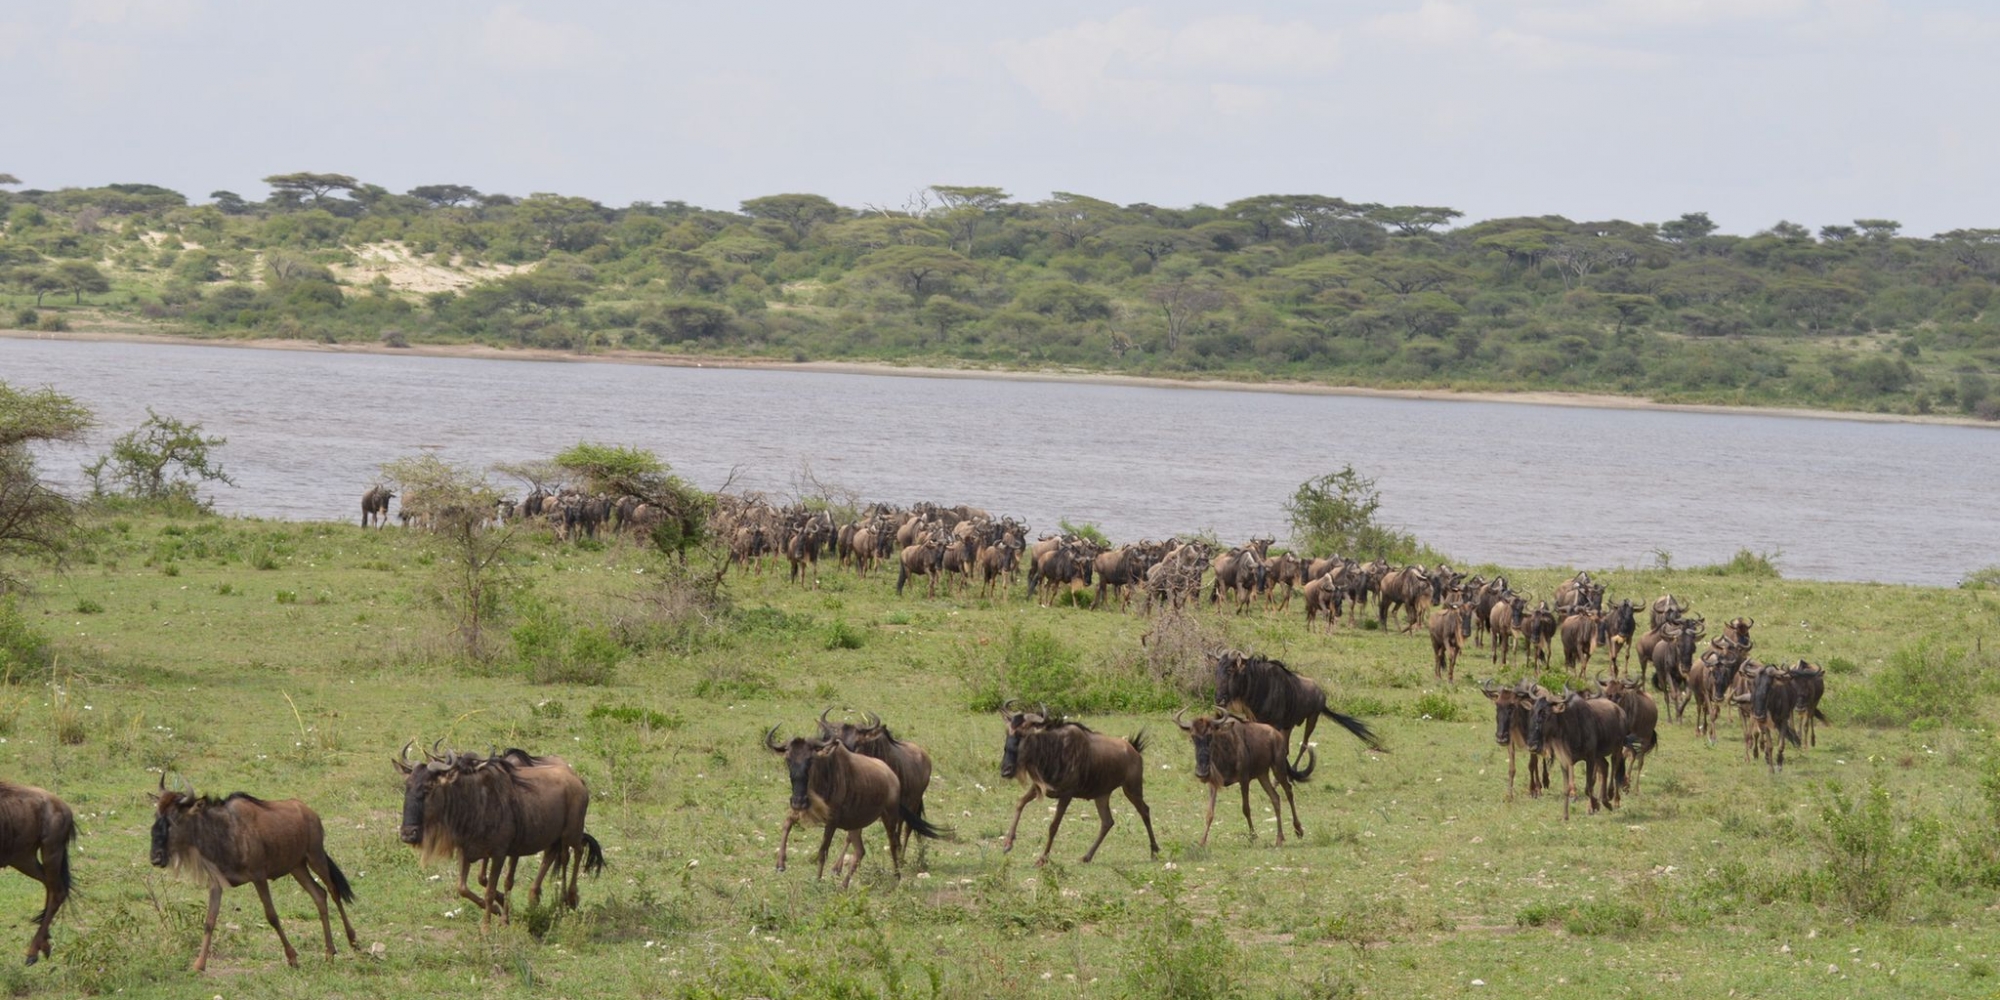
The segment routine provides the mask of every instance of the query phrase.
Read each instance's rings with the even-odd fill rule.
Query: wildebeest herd
[[[1479,686],[1495,708],[1494,740],[1508,749],[1508,799],[1514,795],[1518,757],[1526,752],[1530,797],[1549,789],[1553,763],[1565,771],[1564,816],[1568,819],[1580,762],[1590,811],[1613,808],[1642,774],[1663,713],[1680,722],[1692,703],[1695,732],[1714,746],[1723,706],[1738,708],[1746,758],[1782,769],[1787,748],[1814,745],[1826,671],[1801,659],[1784,667],[1752,659],[1754,619],[1738,616],[1709,639],[1705,619],[1671,594],[1649,602],[1643,634],[1633,600],[1608,601],[1603,584],[1580,572],[1543,601],[1455,568],[1270,553],[1269,537],[1226,549],[1195,538],[1108,547],[1070,532],[1027,541],[1028,525],[963,505],[872,506],[844,524],[827,512],[724,496],[710,525],[734,564],[755,570],[781,557],[800,586],[816,585],[823,556],[866,576],[877,565],[896,565],[898,594],[917,576],[935,589],[1008,593],[1019,574],[1039,604],[1071,603],[1143,609],[1208,605],[1242,614],[1258,602],[1278,613],[1301,591],[1308,630],[1359,620],[1372,604],[1378,628],[1400,616],[1406,634],[1427,623],[1435,679],[1451,685],[1465,645],[1488,646],[1492,665],[1507,669],[1517,651],[1530,671],[1544,670],[1560,638],[1568,682],[1551,691],[1539,674]],[[458,860],[457,894],[481,908],[483,934],[496,912],[507,923],[517,860],[540,856],[528,899],[535,905],[551,872],[561,906],[579,905],[578,877],[604,868],[603,848],[584,828],[590,792],[564,760],[514,749],[482,755],[442,749],[441,741],[414,761],[408,744],[393,761],[405,780],[400,838],[424,857]],[[272,904],[269,881],[290,874],[316,904],[327,954],[335,952],[327,901],[331,896],[351,948],[357,939],[346,909],[355,892],[325,848],[320,817],[298,800],[272,801],[237,792],[220,799],[168,787],[162,774],[155,801],[150,861],[192,873],[210,892],[197,970],[206,968],[224,888],[252,883],[290,964],[298,959]],[[847,885],[865,856],[863,831],[883,825],[896,875],[913,839],[951,836],[925,817],[932,762],[924,748],[895,736],[878,716],[834,722],[826,711],[813,734],[781,741],[773,726],[761,742],[784,761],[790,786],[776,866],[785,870],[791,830],[802,823],[823,828],[817,864],[822,877],[835,834],[848,834],[833,872]],[[1260,784],[1285,835],[1277,788],[1283,787],[1295,836],[1304,833],[1291,786],[1310,780],[1319,760],[1310,743],[1318,720],[1330,718],[1373,751],[1385,748],[1365,722],[1329,708],[1323,688],[1274,659],[1233,650],[1213,650],[1214,710],[1189,720],[1184,709],[1171,719],[1192,745],[1195,777],[1209,792],[1201,843],[1206,846],[1221,790],[1235,785],[1254,835],[1249,786]],[[1155,856],[1160,848],[1144,793],[1146,736],[1112,737],[1037,705],[1004,704],[1000,775],[1024,785],[1001,847],[1010,851],[1027,805],[1046,796],[1055,806],[1038,864],[1046,863],[1070,803],[1081,798],[1095,805],[1100,827],[1082,861],[1092,860],[1113,827],[1111,797],[1122,793],[1140,818]],[[46,887],[26,961],[50,955],[49,927],[70,894],[74,814],[59,798],[37,788],[0,782],[0,857]],[[643,501],[560,491],[501,506],[496,519],[541,518],[561,539],[595,535],[599,529],[646,531],[651,521]],[[394,492],[377,485],[362,500],[364,526],[385,522]],[[1600,650],[1609,672],[1586,681]],[[423,516],[406,501],[401,519]]]

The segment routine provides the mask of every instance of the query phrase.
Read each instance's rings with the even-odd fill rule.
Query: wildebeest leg
[[[461,857],[458,884],[458,895],[484,908],[487,904],[484,895],[472,893],[468,887],[468,882],[471,859]],[[488,874],[490,862],[482,862],[482,872],[481,881],[482,889],[492,879],[497,878],[497,873]]]
[[[1247,778],[1240,782],[1242,809],[1250,835],[1254,841],[1255,831],[1255,825],[1250,806],[1249,796],[1250,790],[1250,782]],[[1280,827],[1282,827],[1282,813],[1279,814]],[[1276,806],[1275,794],[1273,797],[1273,805]],[[1278,835],[1282,838],[1282,828]]]
[[[219,907],[223,886],[218,882],[210,886],[209,901],[204,927],[204,938],[194,966],[194,971],[203,973],[211,952],[213,935],[219,912]]]
[[[302,863],[290,873],[312,899],[322,922],[324,943],[327,955],[331,959],[336,953],[330,926],[330,916],[327,905],[327,893],[313,878],[308,864]]]
[[[1517,750],[1510,741],[1509,748],[1508,788],[1505,801],[1513,801],[1515,797],[1516,765]]]
[[[11,862],[11,866],[31,878],[43,883],[45,888],[45,903],[43,911],[36,919],[38,929],[32,937],[25,956],[25,965],[34,965],[49,949],[49,929],[54,912],[62,903],[58,896],[55,879],[46,876],[43,867],[29,850]]]
[[[1042,794],[1039,787],[1031,784],[1026,792],[1017,803],[1016,811],[1002,845],[1003,853],[1011,850],[1025,806]]]
[[[906,851],[905,841],[905,831],[899,817],[892,815],[884,817],[883,824],[887,833],[892,864],[892,871],[896,878],[900,881],[902,861]]]
[[[1295,835],[1303,838],[1303,830],[1298,817],[1292,781],[1287,778],[1280,782],[1284,788],[1286,801],[1290,807]],[[1282,831],[1282,816],[1279,816],[1280,834]],[[1276,808],[1275,796],[1274,798],[1274,812]]]
[[[298,967],[297,953],[283,930],[270,893],[268,881],[262,878],[257,878],[253,882],[262,903],[267,921],[275,931],[283,947],[288,965]],[[330,943],[330,929],[328,935]]]
[[[1096,839],[1080,861],[1087,863],[1092,859],[1114,825],[1108,793],[1092,801],[1097,809],[1100,821],[1100,829]],[[1057,821],[1061,819],[1062,807],[1070,800],[1064,799],[1058,808]],[[1053,826],[1050,834],[1053,838]]]
[[[1274,814],[1277,845],[1282,846],[1285,840],[1283,832],[1284,817],[1275,788],[1269,775],[1265,774],[1258,778],[1271,802]],[[1293,801],[1293,818],[1295,827],[1298,826],[1295,801]],[[1291,798],[1290,784],[1286,784],[1287,799]],[[1302,837],[1302,827],[1295,831]]]
[[[1311,742],[1311,738],[1317,723],[1317,714],[1307,715],[1303,722],[1303,730],[1297,754],[1291,758],[1294,765],[1303,759],[1306,750]],[[1289,749],[1289,729],[1283,732],[1286,740],[1286,745]]]
[[[1156,857],[1160,851],[1150,819],[1150,811],[1143,799],[1141,782],[1135,781],[1124,786],[1125,795],[1138,813],[1147,832],[1151,854]],[[1108,794],[1099,807],[1109,823]]]
[[[865,852],[865,848],[863,840],[863,828],[857,828],[849,832],[848,845],[852,852],[852,864],[847,870],[846,875],[842,883],[842,889],[849,888],[854,875],[858,870],[860,862]],[[828,827],[829,835],[833,828],[830,823]],[[844,848],[843,860],[847,854]]]
[[[1565,760],[1565,781],[1564,818],[1566,822],[1570,819],[1571,803],[1574,797],[1574,778],[1573,773],[1574,759]],[[1588,782],[1588,770],[1585,778]]]
[[[831,843],[836,832],[836,828],[833,822],[829,821],[825,824],[822,842],[818,855],[818,870],[816,878],[823,879],[825,872],[825,866]],[[846,855],[843,851],[843,861]],[[839,874],[838,867],[835,875]]]
[[[1207,813],[1203,833],[1198,846],[1206,847],[1214,817],[1219,789],[1217,785],[1210,782]]]
[[[568,849],[560,845],[543,852],[536,876],[531,886],[530,893],[530,907],[538,905],[545,876],[557,858],[559,852]],[[511,894],[512,887],[512,863],[510,858],[510,865],[508,889]]]
[[[798,813],[789,809],[781,831],[781,839],[776,870],[781,872],[786,870],[787,851],[789,836],[798,819]]]
[[[1039,866],[1047,865],[1055,838],[1071,800],[1068,796],[1057,799],[1057,805],[1051,821],[1044,850],[1035,863]],[[1084,856],[1083,861],[1088,862],[1095,851],[1096,844],[1094,843],[1090,852]],[[1108,826],[1100,834],[1099,840],[1101,841],[1103,832],[1108,832]]]

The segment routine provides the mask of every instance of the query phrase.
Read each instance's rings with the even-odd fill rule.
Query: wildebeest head
[[[783,744],[776,742],[777,726],[773,726],[768,732],[765,742],[767,748],[785,759],[791,787],[790,807],[795,810],[804,810],[810,807],[809,780],[813,761],[835,741],[827,739],[810,740],[803,737],[795,737]]]
[[[425,754],[425,760],[412,764],[409,759],[409,751],[414,742],[406,744],[400,757],[392,758],[392,762],[405,777],[405,798],[399,834],[400,841],[409,845],[421,844],[426,801],[437,789],[456,780],[464,763],[455,751],[446,751],[440,757],[436,750],[441,741]]]
[[[1523,687],[1505,687],[1497,685],[1494,681],[1488,680],[1481,687],[1481,691],[1495,706],[1495,744],[1506,746],[1511,740],[1513,721],[1516,711],[1528,707],[1528,696]]]
[[[170,863],[172,837],[175,826],[206,803],[196,796],[191,786],[185,791],[165,789],[165,772],[160,777],[155,801],[156,817],[150,832],[149,862],[156,867],[165,867]]]
[[[1557,724],[1554,717],[1565,713],[1569,708],[1574,694],[1566,689],[1559,697],[1551,697],[1547,691],[1538,689],[1533,701],[1530,713],[1527,737],[1527,746],[1530,751],[1541,752],[1548,732]]]
[[[1040,706],[1037,712],[1014,711],[1014,703],[1010,701],[1000,709],[1000,714],[1007,727],[1000,772],[1002,778],[1014,778],[1018,772],[1021,740],[1025,735],[1042,730],[1049,720],[1046,706]]]
[[[1242,654],[1232,649],[1219,652],[1211,652],[1206,655],[1215,668],[1215,706],[1226,706],[1236,692],[1246,661]]]
[[[1186,710],[1181,710],[1174,718],[1175,724],[1190,737],[1195,753],[1195,776],[1204,781],[1208,779],[1213,768],[1212,753],[1212,744],[1217,733],[1235,724],[1238,720],[1227,712],[1220,712],[1213,716],[1197,716],[1191,723],[1181,720]]]

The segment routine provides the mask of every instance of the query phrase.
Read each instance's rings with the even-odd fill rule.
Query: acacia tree
[[[1284,504],[1295,542],[1301,552],[1315,554],[1339,554],[1358,559],[1382,557],[1406,563],[1420,555],[1420,546],[1412,535],[1382,525],[1377,519],[1382,500],[1374,479],[1358,473],[1350,463],[1338,471],[1304,481]]]
[[[707,538],[707,524],[715,504],[714,496],[699,489],[671,472],[670,466],[647,449],[582,442],[554,456],[554,464],[569,472],[587,492],[634,498],[661,511],[660,519],[654,523],[651,540],[657,549],[685,563],[689,550],[702,544]]]
[[[1212,276],[1190,268],[1162,268],[1159,276],[1146,290],[1146,296],[1160,308],[1166,324],[1166,351],[1170,353],[1177,350],[1186,332],[1199,317],[1220,308],[1229,301],[1229,295]]]
[[[427,533],[437,550],[436,569],[431,594],[451,625],[451,631],[467,661],[484,661],[489,655],[488,632],[504,611],[503,597],[511,581],[506,559],[516,535],[515,526],[487,527],[502,494],[478,472],[427,453],[391,461],[381,467],[385,480],[396,485],[402,496],[402,511],[410,516],[410,524]]]
[[[210,452],[227,444],[224,437],[203,435],[202,424],[159,415],[149,407],[147,421],[114,441],[111,450],[83,468],[97,497],[125,496],[146,503],[183,503],[205,511],[211,503],[198,495],[201,484],[215,481],[232,487],[236,484]]]
[[[59,553],[72,525],[73,502],[40,479],[30,447],[40,444],[77,439],[91,424],[91,413],[78,402],[49,388],[22,392],[0,381],[0,556]],[[14,587],[19,582],[6,575],[5,564],[0,562],[0,594]]]

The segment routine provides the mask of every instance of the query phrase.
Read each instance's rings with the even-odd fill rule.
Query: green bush
[[[1781,575],[1776,564],[1782,554],[1781,549],[1767,552],[1753,552],[1746,548],[1740,548],[1727,562],[1694,568],[1692,572],[1715,576],[1747,577],[1759,579],[1779,579]]]
[[[511,631],[517,657],[532,682],[545,684],[558,683],[600,685],[610,682],[624,651],[607,630],[573,622],[556,608],[542,602],[527,602],[520,620]]]
[[[844,621],[835,621],[828,627],[825,647],[829,650],[856,650],[863,647],[866,633]]]
[[[1979,590],[2000,589],[2000,565],[1986,567],[1969,572],[1961,581],[1959,585],[1962,589]]]
[[[1829,700],[1841,716],[1862,724],[1881,727],[1960,725],[1977,721],[1982,697],[2000,690],[2000,675],[1996,675],[1996,657],[1925,640],[1896,652],[1877,674],[1850,689],[1829,688]]]
[[[32,625],[26,616],[22,614],[16,601],[10,597],[0,599],[0,675],[11,679],[48,670],[52,657],[47,637]]]
[[[1457,721],[1461,715],[1460,706],[1447,692],[1424,692],[1416,700],[1411,709],[1411,717],[1420,720],[1428,719],[1433,721],[1450,722]]]
[[[1025,629],[1016,622],[1000,649],[998,665],[987,656],[971,656],[962,664],[961,675],[969,690],[968,707],[979,712],[996,710],[1011,698],[1030,704],[1047,704],[1053,712],[1160,711],[1183,705],[1184,697],[1170,677],[1157,676],[1138,653],[1086,665],[1082,652],[1045,629]]]

